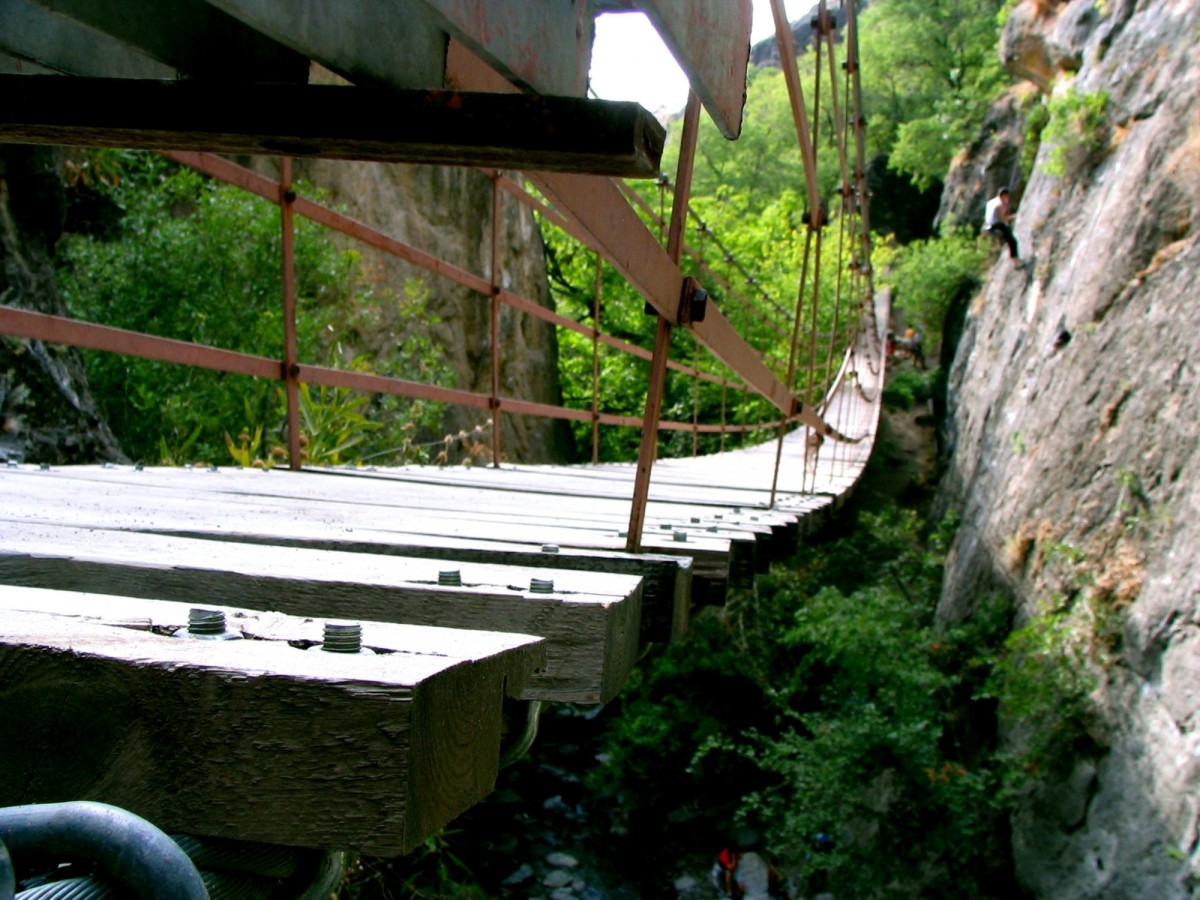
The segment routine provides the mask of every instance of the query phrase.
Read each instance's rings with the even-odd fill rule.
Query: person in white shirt
[[[1023,264],[1019,255],[1018,243],[1012,230],[1010,224],[1014,217],[1010,211],[1010,193],[1007,188],[1001,188],[995,197],[991,198],[986,205],[985,212],[984,231],[1000,236],[1006,243],[1010,257],[1018,267]]]

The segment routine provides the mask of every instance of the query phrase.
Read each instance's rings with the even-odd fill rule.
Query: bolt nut
[[[554,544],[545,544],[541,548],[542,552],[549,553],[558,553],[560,549],[558,545]]]
[[[548,594],[554,592],[554,583],[553,579],[541,579],[536,577],[531,579],[529,590],[532,593],[541,593]]]
[[[361,652],[361,625],[357,623],[336,623],[326,622],[324,626],[324,637],[322,649],[328,652],[355,654]]]
[[[187,628],[176,633],[177,637],[194,639],[211,640],[237,640],[242,638],[241,633],[226,631],[226,617],[224,611],[199,608],[193,608],[189,610]]]
[[[681,529],[674,531],[673,536],[673,540],[677,542],[687,542],[688,538],[687,532]]]
[[[439,586],[462,586],[461,570],[457,569],[447,569],[445,570],[440,570],[438,574],[438,582]]]

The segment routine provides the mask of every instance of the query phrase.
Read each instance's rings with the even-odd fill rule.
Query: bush
[[[1042,142],[1048,148],[1040,167],[1048,174],[1059,177],[1080,171],[1095,162],[1108,146],[1108,119],[1109,95],[1104,91],[1092,93],[1079,93],[1073,86],[1051,98],[1047,105],[1047,121],[1042,132]]]
[[[908,410],[920,403],[928,402],[932,395],[932,386],[938,376],[937,370],[922,371],[910,368],[894,368],[889,370],[887,382],[884,388],[882,400],[885,407],[895,410]]]
[[[916,321],[928,339],[928,346],[931,351],[940,344],[946,315],[954,298],[966,288],[972,288],[981,283],[981,275],[985,264],[992,256],[991,247],[964,228],[954,230],[938,238],[916,241],[896,250],[892,265],[882,278],[894,291],[893,303],[903,308],[909,321]]]
[[[891,884],[927,896],[992,896],[990,881],[1005,864],[1003,812],[994,802],[998,776],[991,731],[971,723],[990,720],[991,699],[978,699],[1005,621],[1000,615],[981,615],[972,625],[949,628],[934,623],[948,530],[925,535],[915,514],[891,509],[878,516],[866,515],[851,536],[801,550],[788,567],[776,566],[755,593],[734,597],[723,616],[705,616],[688,640],[645,663],[621,701],[621,716],[609,734],[607,761],[593,776],[620,800],[623,821],[651,817],[657,827],[668,828],[664,810],[684,807],[700,796],[709,815],[753,824],[769,836],[767,843],[780,868],[809,890],[826,889],[840,896],[881,896]]]

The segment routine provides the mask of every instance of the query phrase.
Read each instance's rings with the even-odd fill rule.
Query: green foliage
[[[353,858],[348,865],[345,878],[336,895],[339,900],[392,900],[400,897],[433,900],[486,900],[487,895],[475,881],[470,869],[451,849],[456,832],[452,829],[443,829],[399,860],[368,857]]]
[[[1107,149],[1109,136],[1108,111],[1110,100],[1106,91],[1091,93],[1079,93],[1073,86],[1051,98],[1047,105],[1048,120],[1042,132],[1042,139],[1047,149],[1040,167],[1048,174],[1059,177],[1079,171],[1095,161]]]
[[[957,149],[975,137],[992,100],[1006,81],[996,53],[999,14],[1004,6],[1003,0],[890,0],[872,5],[863,13],[860,32],[863,67],[863,90],[872,149],[888,154],[891,167],[910,176],[915,184],[925,187],[943,178]]]
[[[928,402],[932,394],[933,385],[937,377],[937,370],[920,371],[914,368],[904,368],[894,367],[889,370],[888,378],[882,397],[884,406],[889,409],[908,410],[920,403]]]
[[[60,243],[58,283],[72,315],[88,321],[258,355],[283,356],[283,318],[279,212],[273,205],[236,188],[220,185],[151,153],[123,151],[86,159],[76,174],[122,211],[114,234],[69,236]],[[236,429],[273,435],[282,427],[284,412],[279,383],[100,352],[85,353],[90,385],[124,450],[135,459],[178,464],[190,461],[251,458],[249,446],[226,438]],[[446,370],[428,338],[423,290],[415,283],[401,298],[374,287],[356,254],[338,249],[318,225],[298,218],[295,233],[298,344],[301,361],[324,358],[341,344],[361,343],[386,323],[398,350],[374,367],[381,374],[437,379]],[[361,427],[358,441],[342,448],[339,459],[351,445],[363,451],[403,447],[408,422],[432,427],[439,413],[435,406],[376,396],[359,405],[361,415],[386,427]],[[378,443],[369,445],[364,438],[372,430]]]
[[[1006,621],[1002,609],[990,605],[968,624],[938,627],[934,621],[944,554],[954,523],[927,535],[914,514],[892,509],[878,516],[865,515],[853,534],[820,546],[805,546],[791,563],[764,576],[756,593],[736,597],[723,616],[703,616],[685,644],[671,647],[646,662],[621,699],[621,716],[610,734],[605,765],[592,776],[620,798],[622,820],[665,827],[661,810],[682,805],[673,792],[698,791],[708,811],[728,825],[736,818],[767,831],[767,843],[784,872],[814,888],[817,876],[837,896],[880,896],[885,884],[910,884],[936,858],[944,876],[921,885],[925,897],[987,895],[988,879],[1003,862],[995,847],[1005,823],[995,800],[998,772],[990,740],[972,725],[985,701],[977,700]],[[813,842],[818,833],[833,836],[833,849],[818,852]]]
[[[985,263],[992,258],[994,252],[986,240],[979,240],[965,229],[951,230],[939,237],[912,242],[896,251],[891,266],[884,271],[883,282],[891,286],[894,292],[893,303],[904,310],[906,319],[917,323],[927,338],[929,348],[935,348],[940,343],[945,319],[951,304],[963,291],[972,290],[980,284]]]
[[[982,693],[999,701],[1001,714],[1016,724],[1014,746],[1005,756],[1004,783],[1008,791],[1018,791],[1032,780],[1058,767],[1084,738],[1094,710],[1090,695],[1097,685],[1097,677],[1088,664],[1087,633],[1060,598],[1044,609],[1025,626],[1011,634]]]
[[[1039,92],[1031,103],[1026,104],[1024,109],[1025,121],[1020,170],[1027,175],[1033,171],[1038,151],[1041,145],[1043,134],[1050,118],[1049,108]]]

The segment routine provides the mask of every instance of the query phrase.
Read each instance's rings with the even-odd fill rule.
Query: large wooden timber
[[[587,703],[606,702],[617,695],[639,653],[641,580],[632,576],[472,564],[459,566],[461,587],[438,584],[443,566],[435,560],[209,541],[160,535],[5,521],[0,556],[0,584],[35,586],[185,602],[213,603],[294,615],[517,632],[546,638],[547,666],[526,684],[521,699]],[[546,593],[536,589],[534,580],[553,582]]]
[[[246,636],[239,641],[184,638],[190,605],[106,595],[0,586],[0,779],[0,805],[92,799],[130,809],[167,830],[288,845],[348,849],[389,857],[409,851],[490,792],[494,785],[501,746],[503,697],[518,695],[544,660],[544,643],[532,636],[366,622],[362,643],[379,651],[348,654],[320,650],[324,622],[226,607],[228,629]]]
[[[539,170],[650,178],[658,173],[665,132],[655,118],[636,103],[577,98],[432,90],[397,90],[329,85],[259,84],[76,77],[0,75],[0,140],[5,142],[214,152],[507,168],[524,166]]]
[[[628,554],[621,551],[615,523],[610,536],[594,531],[596,542],[608,540],[608,548],[570,545],[587,531],[574,530],[562,544],[565,529],[555,527],[552,519],[522,521],[513,515],[490,522],[477,508],[469,512],[405,507],[414,500],[405,484],[372,484],[303,473],[223,470],[217,473],[187,469],[147,469],[90,466],[41,470],[35,467],[0,468],[0,489],[6,501],[0,509],[0,536],[5,520],[143,532],[281,546],[386,554],[452,563],[471,563],[615,573],[643,579],[641,641],[665,641],[683,633],[693,595],[693,557],[660,553]],[[701,586],[702,599],[708,598],[711,579]]]

